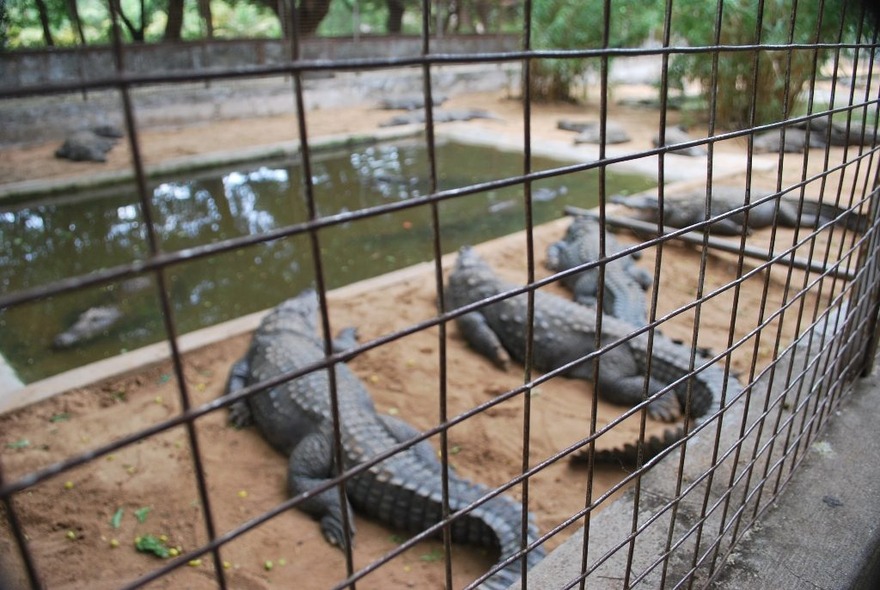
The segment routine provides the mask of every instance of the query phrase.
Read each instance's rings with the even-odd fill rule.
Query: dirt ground
[[[136,536],[167,535],[169,546],[190,550],[207,541],[207,534],[195,473],[202,468],[217,535],[226,534],[284,501],[286,463],[252,430],[237,431],[226,425],[227,412],[221,408],[196,420],[192,429],[178,425],[30,487],[13,499],[45,586],[53,589],[115,588],[163,565],[160,559],[134,550]],[[9,482],[73,455],[143,431],[180,414],[182,402],[173,366],[165,363],[70,392],[0,417],[2,477]],[[220,551],[230,588],[330,588],[345,576],[343,553],[324,542],[316,522],[297,510],[287,510],[222,547]],[[432,327],[361,354],[349,364],[370,388],[379,411],[398,415],[422,430],[438,423],[439,331]],[[786,268],[775,268],[744,281],[738,294],[728,289],[702,306],[698,345],[716,350],[727,348],[734,297],[738,297],[734,340],[744,339],[732,355],[732,365],[745,382],[755,351],[761,366],[771,358],[779,320],[767,324],[762,340],[748,336],[762,318],[762,301],[770,311],[779,307],[785,295]],[[520,472],[523,435],[523,399],[516,397],[449,429],[450,459],[460,475],[490,485],[502,484]],[[346,290],[331,296],[332,325],[355,325],[366,342],[435,315],[433,278],[428,274],[376,289]],[[296,125],[293,116],[221,122],[188,128],[144,130],[140,136],[147,165],[188,155],[275,143],[296,137]],[[537,464],[589,434],[591,385],[557,378],[540,386],[531,399],[530,463]],[[523,383],[518,370],[502,372],[468,349],[452,325],[448,335],[448,414],[455,416]],[[550,464],[530,480],[530,508],[542,533],[554,528],[585,506],[587,471],[564,458]],[[130,153],[124,141],[111,154],[107,164],[75,164],[52,158],[56,143],[0,151],[0,176],[8,182],[66,177],[128,166]],[[441,588],[444,577],[442,544],[432,541],[421,543],[365,577],[359,588]],[[222,393],[229,367],[245,351],[249,337],[241,336],[185,355],[182,369],[191,407],[207,403]],[[693,301],[698,290],[700,255],[696,248],[668,244],[662,254],[658,316]],[[470,123],[488,132],[522,137],[522,106],[499,93],[452,97],[449,108],[488,108],[502,120]],[[390,115],[366,105],[361,109],[309,112],[310,135],[332,135],[372,130]],[[401,533],[358,516],[355,568],[362,567],[397,547]],[[571,141],[571,134],[555,129],[558,118],[595,118],[595,106],[564,105],[533,107],[533,135],[550,140]],[[479,246],[491,263],[512,280],[525,280],[525,238],[519,235]],[[152,588],[215,588],[211,556],[147,585]],[[652,110],[616,107],[610,114],[634,135],[633,149],[647,148],[659,115]],[[455,587],[464,586],[493,563],[494,555],[465,546],[454,546],[452,556]],[[706,292],[736,278],[736,257],[715,253],[708,257]],[[633,440],[640,424],[635,416],[598,440],[601,448]],[[547,244],[559,238],[567,224],[564,219],[537,229],[535,237],[539,265]],[[626,474],[618,467],[602,467],[592,474],[596,498]],[[693,309],[663,325],[666,335],[691,341]],[[599,427],[621,413],[621,408],[599,402]],[[653,271],[657,251],[648,248],[638,264]],[[794,319],[785,317],[781,331],[783,342],[795,335]],[[0,555],[17,554],[7,533],[0,536]],[[577,529],[571,525],[546,543],[551,550]],[[753,235],[753,244],[767,243],[769,232]],[[802,300],[810,311],[817,299],[809,292]],[[784,243],[792,233],[783,229],[777,239]],[[794,284],[802,282],[802,271],[793,271]],[[618,240],[635,243],[633,236],[622,233]],[[665,426],[648,421],[649,433]],[[718,148],[732,152],[743,147],[735,144]],[[757,264],[747,259],[744,273]],[[198,462],[191,449],[198,442]]]

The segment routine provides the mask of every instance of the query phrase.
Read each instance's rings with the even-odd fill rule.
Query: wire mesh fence
[[[75,317],[66,298],[91,293],[91,323],[127,317],[138,334],[151,325],[162,341],[141,366],[127,368],[115,342],[101,352],[119,376],[94,382],[95,364],[48,379],[61,394],[2,416],[5,447],[0,455],[3,565],[13,587],[444,587],[705,587],[718,576],[735,547],[783,489],[832,414],[873,362],[878,299],[876,152],[878,115],[873,31],[856,5],[764,7],[740,13],[727,1],[712,6],[702,40],[683,36],[693,12],[668,1],[657,13],[651,43],[618,44],[617,35],[636,14],[612,2],[595,3],[599,37],[574,47],[553,45],[555,28],[578,24],[564,3],[525,2],[520,8],[520,48],[449,53],[436,50],[452,18],[422,2],[418,53],[324,59],[304,58],[296,34],[284,57],[265,62],[144,73],[128,62],[129,49],[114,35],[115,72],[0,89],[6,103],[62,97],[61,106],[108,91],[118,102],[135,195],[125,203],[103,194],[92,217],[110,220],[96,239],[57,205],[76,201],[70,184],[54,183],[54,193],[10,182],[0,206],[4,230],[3,352],[23,375],[53,352],[41,325],[54,306]],[[297,168],[265,165],[209,179],[190,169],[157,181],[135,96],[153,88],[169,89],[170,103],[185,101],[184,85],[255,84],[282,75],[289,99]],[[400,147],[360,147],[352,136],[329,138],[311,79],[387,73],[386,95],[401,98],[391,79],[403,70],[418,83],[408,122],[422,160]],[[449,68],[496,64],[519,83],[506,108],[515,113],[513,171],[457,144],[449,157],[440,123],[492,114],[444,110],[439,81]],[[587,135],[574,163],[545,160],[538,100],[563,92],[581,94],[592,119],[568,125]],[[611,68],[623,69],[641,59],[658,69],[649,105],[615,111]],[[328,187],[327,145],[341,154],[371,198]],[[271,313],[259,312],[219,333],[233,336],[208,346],[189,332],[285,301]],[[3,407],[25,406],[41,388],[30,384],[4,392]],[[452,135],[481,143],[500,128],[461,125]],[[616,144],[619,128],[653,136],[653,145]],[[63,364],[47,364],[47,375],[88,363],[72,351]],[[79,248],[95,240],[112,255],[93,262]],[[15,227],[43,236],[35,246],[18,244]],[[332,335],[349,324],[358,327],[359,341]],[[468,179],[460,172],[471,160],[482,172]],[[648,171],[650,181],[622,179],[634,170]],[[233,291],[239,299],[229,311],[217,311]],[[259,436],[290,457],[287,467]],[[140,296],[148,313],[125,307]]]

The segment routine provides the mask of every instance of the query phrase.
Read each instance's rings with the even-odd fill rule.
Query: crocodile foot
[[[322,517],[320,523],[322,532],[325,538],[331,545],[344,549],[348,548],[349,545],[341,518],[335,514],[329,513]],[[351,548],[355,545],[354,534],[355,536],[355,528],[353,515],[349,510],[349,520]]]
[[[348,327],[341,330],[334,339],[332,343],[333,352],[340,353],[346,351],[357,346],[359,338],[356,327]]]
[[[253,418],[248,404],[246,400],[241,400],[231,405],[229,413],[228,421],[234,428],[239,429],[245,428],[253,424]]]
[[[673,390],[665,393],[650,403],[647,407],[648,415],[652,418],[667,422],[672,422],[678,420],[682,415],[682,410],[681,405]]]

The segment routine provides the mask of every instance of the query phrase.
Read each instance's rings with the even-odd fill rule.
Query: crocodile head
[[[450,304],[456,307],[468,304],[478,300],[495,294],[497,278],[493,270],[477,251],[470,246],[465,245],[460,248],[456,262],[452,270],[449,274],[447,291]]]
[[[655,211],[659,210],[659,201],[657,195],[634,195],[630,196],[620,195],[614,195],[609,199],[613,203],[623,205],[630,208],[645,210]]]
[[[313,289],[305,289],[299,294],[282,302],[276,309],[283,310],[287,313],[293,313],[305,317],[309,317],[315,314],[318,309],[318,301],[317,292]]]
[[[317,293],[314,289],[305,289],[296,296],[288,299],[279,304],[264,321],[262,329],[266,334],[276,331],[294,331],[313,336],[317,330],[319,304]]]
[[[587,215],[579,215],[574,217],[565,234],[564,241],[568,243],[573,243],[580,240],[584,236],[592,233],[596,233],[599,224],[597,218]]]
[[[454,271],[458,273],[463,272],[483,272],[492,273],[491,268],[472,246],[464,245],[459,250],[458,256],[455,264]]]

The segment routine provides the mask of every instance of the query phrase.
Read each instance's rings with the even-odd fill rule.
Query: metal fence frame
[[[0,98],[97,89],[116,89],[120,92],[142,211],[148,230],[150,255],[144,260],[11,293],[0,294],[0,309],[149,272],[155,277],[182,408],[180,415],[9,482],[0,474],[0,498],[31,586],[41,588],[41,577],[13,502],[14,496],[47,479],[177,426],[186,428],[209,542],[163,564],[125,587],[142,587],[199,556],[211,556],[218,588],[229,587],[219,553],[223,545],[303,501],[301,496],[291,498],[264,514],[223,533],[216,529],[194,424],[196,419],[300,374],[287,374],[200,406],[193,406],[185,381],[177,330],[164,272],[168,267],[286,236],[307,235],[311,243],[324,334],[330,333],[319,231],[341,223],[411,207],[430,207],[433,215],[434,278],[440,303],[439,316],[343,353],[329,354],[321,369],[420,330],[439,327],[441,420],[421,437],[439,436],[442,458],[449,456],[445,434],[450,427],[507,399],[521,398],[524,409],[522,474],[489,495],[521,485],[524,509],[529,508],[529,476],[581,449],[589,449],[590,467],[596,439],[606,430],[597,427],[595,401],[590,434],[575,446],[536,461],[530,455],[529,391],[552,375],[534,376],[530,363],[525,366],[523,385],[458,416],[447,416],[445,393],[446,325],[473,307],[450,311],[443,302],[444,274],[437,204],[495,187],[522,185],[525,196],[529,282],[518,293],[530,293],[564,274],[540,281],[535,279],[535,248],[532,239],[531,184],[543,178],[592,169],[601,171],[599,219],[608,226],[620,221],[606,211],[604,170],[619,161],[657,156],[661,196],[669,147],[659,147],[623,157],[607,157],[602,143],[598,161],[539,172],[532,171],[530,61],[551,58],[594,58],[600,63],[601,127],[604,136],[607,121],[609,61],[612,57],[654,55],[662,57],[660,135],[666,127],[669,58],[676,53],[767,50],[766,45],[694,48],[675,45],[667,28],[660,47],[590,49],[577,52],[531,48],[531,18],[525,17],[521,50],[481,54],[443,54],[432,51],[434,39],[430,35],[430,2],[423,1],[421,54],[408,57],[379,57],[326,60],[301,59],[300,44],[294,38],[289,59],[278,63],[221,69],[140,74],[126,68],[127,49],[116,34],[114,41],[115,73],[100,79],[44,84],[0,91]],[[838,251],[813,252],[808,262],[820,264],[818,275],[806,273],[800,286],[792,280],[796,245],[775,251],[751,270],[744,269],[749,250],[745,235],[741,236],[736,280],[712,292],[700,292],[693,303],[666,317],[657,317],[657,288],[649,312],[650,324],[637,332],[650,334],[670,318],[693,308],[697,316],[693,337],[697,340],[701,302],[731,289],[736,295],[744,281],[775,264],[789,264],[786,301],[779,309],[761,309],[761,324],[753,330],[755,356],[766,325],[783,314],[798,313],[799,339],[783,343],[781,330],[772,335],[775,360],[765,369],[753,364],[741,391],[728,391],[712,415],[698,423],[684,423],[688,436],[651,461],[639,456],[635,470],[614,489],[631,484],[633,511],[629,533],[606,549],[592,532],[597,508],[605,506],[609,493],[594,498],[591,483],[584,490],[584,509],[528,547],[523,523],[523,555],[570,524],[583,523],[580,571],[565,587],[583,586],[616,556],[625,555],[621,577],[628,588],[659,574],[662,585],[701,587],[716,577],[733,548],[790,480],[808,447],[851,387],[854,378],[870,369],[875,349],[880,283],[875,147],[844,151],[844,164],[832,167],[825,152],[826,171],[808,179],[805,165],[801,182],[786,186],[779,174],[776,194],[797,194],[802,202],[807,185],[817,183],[841,206],[845,186],[828,186],[830,173],[851,167],[871,170],[850,207],[868,211],[870,225],[861,236],[845,234]],[[438,190],[432,107],[426,109],[425,139],[431,165],[431,192],[423,198],[322,218],[314,207],[308,117],[304,104],[303,74],[314,72],[418,66],[423,72],[425,105],[432,105],[432,66],[484,62],[513,62],[523,64],[523,174],[478,185]],[[129,89],[142,85],[240,78],[275,74],[290,75],[296,104],[309,220],[259,235],[232,239],[178,252],[160,251],[150,214],[150,198]],[[871,96],[872,74],[865,97],[850,96],[846,106],[814,111],[812,101],[806,116],[719,134],[711,117],[708,135],[688,143],[708,148],[707,178],[711,178],[714,143],[739,136],[752,142],[754,134],[837,113],[862,112],[877,124],[878,98]],[[646,520],[639,511],[642,477],[662,458],[675,469],[671,501]],[[448,519],[409,540],[381,560],[358,571],[348,550],[346,571],[336,588],[351,586],[422,539],[449,530]],[[712,439],[710,468],[687,480],[683,476],[696,434]],[[637,544],[643,532],[660,521],[666,527],[665,542],[657,557],[642,564]],[[688,232],[664,228],[662,223],[635,249],[658,248],[655,276],[660,275],[664,246]],[[875,46],[840,42],[825,47],[850,51],[873,72]],[[727,350],[715,351],[715,360],[730,369],[730,352],[746,344],[735,338],[736,305],[731,311]],[[685,527],[679,513],[683,498],[701,493],[699,516]],[[804,309],[803,293],[822,292],[831,301],[825,308]],[[706,259],[714,244],[708,236],[694,238],[702,247],[700,285],[705,285]],[[797,233],[797,245],[811,244],[819,232],[836,230],[831,225]],[[343,490],[344,480],[367,467],[362,466],[329,480],[325,487]],[[688,550],[684,572],[670,566],[670,555]],[[643,437],[646,415],[643,403],[627,413],[641,413]],[[732,421],[734,445],[723,443]],[[609,27],[610,2],[605,3],[604,26]],[[377,462],[413,443],[389,449]],[[603,282],[606,257],[597,264]],[[753,396],[762,386],[774,395]],[[795,408],[788,419],[782,413],[785,405]],[[722,492],[716,497],[708,492],[720,483]],[[746,202],[741,210],[747,212],[758,202]],[[447,562],[446,579],[451,584],[451,564]],[[531,2],[525,2],[525,15],[531,14]],[[722,469],[730,459],[735,468]],[[714,114],[715,95],[708,110]]]

